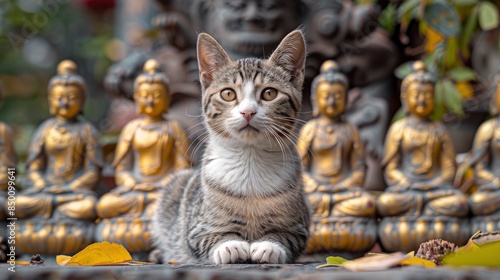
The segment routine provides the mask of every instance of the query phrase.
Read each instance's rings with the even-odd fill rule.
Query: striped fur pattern
[[[205,122],[209,135],[200,170],[188,170],[177,173],[166,187],[153,221],[153,240],[162,253],[164,262],[174,261],[210,263],[278,263],[293,262],[304,249],[308,238],[309,214],[301,178],[301,162],[295,146],[296,139],[295,126],[301,105],[301,90],[303,81],[305,58],[305,44],[301,31],[294,31],[287,36],[268,60],[249,58],[235,61],[231,60],[217,42],[207,34],[200,34],[198,40],[198,56],[203,94],[202,101]]]

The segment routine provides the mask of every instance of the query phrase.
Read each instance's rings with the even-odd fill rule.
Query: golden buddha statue
[[[155,200],[160,196],[160,190],[171,178],[171,172],[191,167],[188,151],[189,142],[178,121],[168,120],[163,116],[168,110],[171,100],[167,76],[159,71],[160,65],[156,60],[150,59],[144,65],[144,73],[137,77],[134,84],[134,100],[137,106],[137,112],[140,117],[127,124],[122,131],[117,146],[114,160],[116,188],[101,197],[96,207],[98,217],[102,219],[97,230],[97,239],[121,243],[133,253],[148,252],[153,248],[149,240],[150,220],[156,206]]]
[[[0,205],[6,205],[7,201],[9,184],[9,168],[15,168],[17,164],[17,157],[14,149],[13,140],[13,135],[11,129],[6,123],[0,122],[0,185]],[[0,220],[3,221],[7,218],[7,211],[4,207],[0,207]],[[0,106],[3,100],[1,83],[0,86]],[[17,187],[14,184],[13,187]]]
[[[452,181],[456,171],[455,154],[454,148],[443,124],[431,120],[430,117],[434,109],[434,99],[435,81],[432,75],[426,71],[423,62],[418,61],[413,64],[413,73],[409,75],[403,80],[401,88],[401,102],[407,116],[391,125],[386,137],[383,165],[385,169],[385,176],[388,186],[387,190],[377,199],[377,209],[379,214],[384,217],[379,225],[379,236],[385,251],[410,251],[418,248],[419,244],[433,238],[439,238],[453,242],[459,245],[466,241],[470,234],[467,217],[469,209],[466,196],[452,186]]]
[[[325,61],[321,68],[321,72],[314,80],[312,84],[311,97],[314,119],[305,124],[300,133],[298,144],[298,149],[303,161],[304,172],[303,177],[305,188],[310,203],[314,211],[310,237],[306,251],[310,253],[341,251],[348,253],[363,253],[369,250],[376,241],[375,199],[362,189],[365,177],[365,168],[363,143],[356,126],[342,119],[346,107],[348,83],[347,79],[343,74],[339,73],[337,64],[332,61]]]
[[[28,183],[27,189],[22,191],[16,198],[16,214],[18,218],[23,220],[18,233],[19,247],[24,253],[68,254],[77,252],[93,241],[94,221],[96,217],[95,206],[97,197],[93,190],[100,180],[100,171],[103,165],[98,131],[93,125],[82,117],[82,111],[85,100],[85,85],[82,77],[76,74],[77,66],[73,61],[65,60],[58,65],[58,74],[50,80],[48,88],[48,97],[50,113],[54,116],[41,124],[36,131],[30,147],[28,158],[26,162]]]
[[[493,88],[490,107],[493,118],[486,121],[481,125],[476,133],[472,150],[472,164],[474,167],[474,178],[478,188],[469,198],[469,205],[474,216],[471,220],[471,227],[473,232],[480,230],[484,232],[496,231],[500,231],[500,86],[500,73],[497,73],[493,80]]]

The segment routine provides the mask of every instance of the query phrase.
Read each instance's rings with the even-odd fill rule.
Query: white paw
[[[220,245],[216,248],[213,254],[214,262],[217,264],[224,264],[245,262],[250,259],[250,243],[243,241],[226,241]]]
[[[251,260],[256,263],[268,263],[270,264],[285,263],[286,259],[286,253],[283,247],[279,244],[267,241],[252,243],[250,247],[251,256]]]

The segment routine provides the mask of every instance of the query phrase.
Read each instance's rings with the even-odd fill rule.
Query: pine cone
[[[0,263],[4,263],[7,262],[7,258],[8,248],[7,240],[5,237],[1,236],[0,237]]]
[[[415,256],[421,258],[429,260],[439,265],[443,257],[449,252],[453,252],[459,247],[453,243],[440,239],[433,239],[426,242],[420,244],[419,248]]]
[[[44,266],[44,259],[38,254],[34,255],[33,255],[28,266]]]

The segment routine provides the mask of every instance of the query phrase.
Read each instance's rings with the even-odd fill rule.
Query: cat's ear
[[[280,66],[291,74],[291,79],[297,86],[301,87],[304,78],[304,74],[306,54],[306,46],[304,36],[300,30],[295,30],[288,34],[281,42],[277,48],[273,53],[269,59],[272,62],[276,65]]]
[[[227,65],[231,62],[231,59],[217,41],[211,36],[205,33],[201,33],[198,37],[197,46],[197,52],[198,62],[200,77],[200,81],[205,89],[212,83],[214,77],[214,73],[221,68]]]

